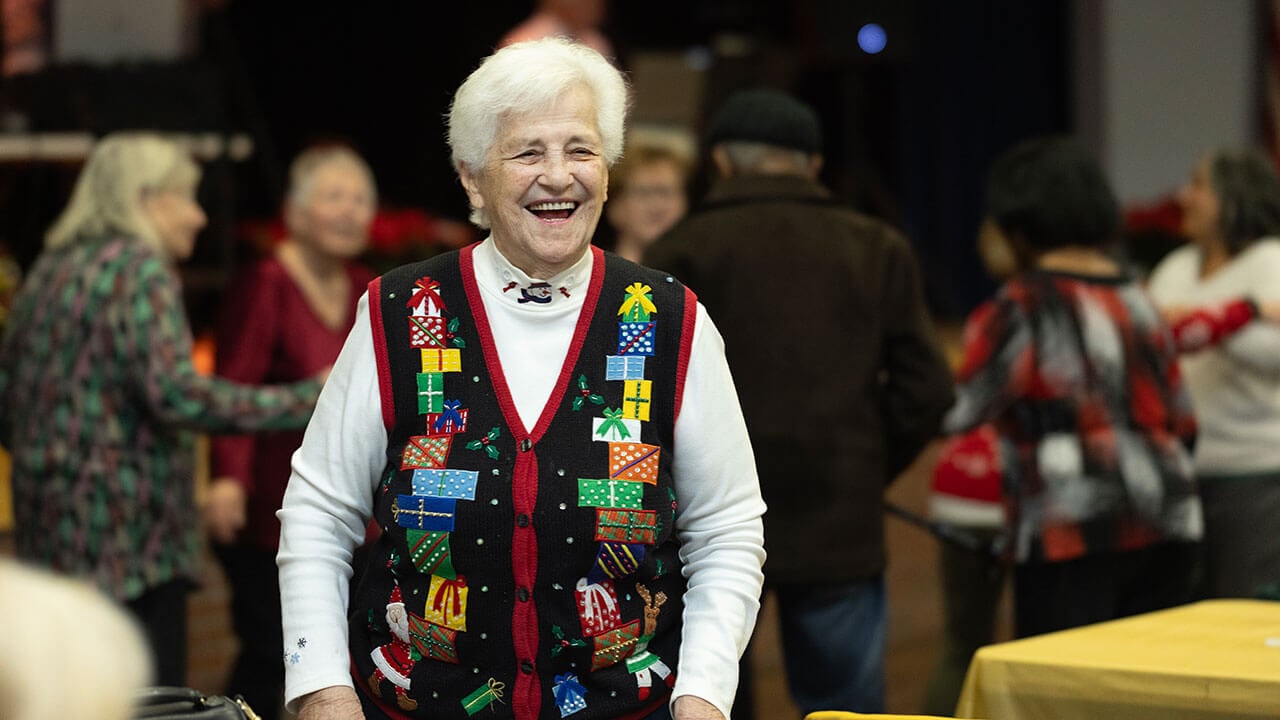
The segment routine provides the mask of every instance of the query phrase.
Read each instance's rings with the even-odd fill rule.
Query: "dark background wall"
[[[935,3],[918,0],[649,0],[613,3],[604,30],[615,43],[624,70],[646,52],[689,52],[704,79],[701,107],[693,110],[691,132],[724,95],[740,86],[763,84],[785,87],[817,107],[824,121],[827,161],[824,180],[841,199],[901,226],[918,249],[931,304],[938,315],[959,317],[994,287],[981,270],[973,250],[981,212],[982,178],[993,155],[1025,136],[1069,130],[1071,48],[1066,0]],[[275,214],[289,159],[303,146],[317,140],[345,140],[364,154],[375,170],[384,202],[462,220],[466,203],[449,166],[442,119],[454,89],[505,32],[532,11],[532,1],[500,0],[451,4],[447,20],[436,2],[345,3],[292,0],[232,0],[201,19],[199,53],[183,63],[51,68],[37,76],[0,83],[0,103],[28,108],[31,131],[79,129],[99,134],[127,126],[244,132],[255,138],[255,152],[247,161],[209,169],[201,197],[214,220],[191,265],[225,271],[236,258],[236,221]],[[43,227],[61,206],[75,167],[27,168],[6,168],[0,181],[0,236],[24,262],[34,256]],[[874,57],[857,49],[856,30],[870,21],[884,26],[889,43]]]

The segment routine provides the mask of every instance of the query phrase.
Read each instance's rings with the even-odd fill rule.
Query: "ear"
[[[725,179],[734,175],[733,166],[727,153],[722,146],[718,145],[712,148],[711,155],[712,162],[719,175]]]
[[[282,209],[282,214],[284,221],[286,230],[292,235],[295,228],[298,228],[302,223],[303,214],[301,208],[294,202],[286,200]]]
[[[820,154],[815,154],[810,156],[808,171],[808,179],[816,181],[818,178],[824,163],[824,156]]]
[[[485,204],[483,195],[481,193],[479,177],[479,173],[475,172],[465,163],[458,163],[458,171],[460,182],[464,189],[473,208],[483,208]]]

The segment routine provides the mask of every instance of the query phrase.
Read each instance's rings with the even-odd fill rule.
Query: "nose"
[[[540,182],[550,188],[563,189],[572,184],[573,178],[569,162],[563,152],[548,152],[544,157],[542,171],[539,177]]]
[[[197,230],[202,229],[207,225],[207,215],[203,209],[199,205],[195,205],[193,219]]]

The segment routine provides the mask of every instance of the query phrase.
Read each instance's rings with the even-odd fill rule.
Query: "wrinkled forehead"
[[[571,137],[600,142],[601,134],[594,96],[584,87],[574,87],[562,94],[545,99],[531,106],[512,109],[500,114],[489,150],[493,150],[502,145],[532,142],[545,142],[551,139],[551,135],[561,136],[568,132]]]

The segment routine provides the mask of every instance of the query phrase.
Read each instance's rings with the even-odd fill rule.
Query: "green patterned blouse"
[[[119,599],[127,601],[170,579],[198,579],[199,531],[193,493],[194,431],[210,432],[304,427],[321,387],[316,380],[275,387],[251,387],[196,374],[191,361],[192,342],[176,272],[170,260],[137,240],[105,237],[42,253],[18,292],[0,344],[0,441],[11,453],[17,551],[22,559],[92,580]]]

